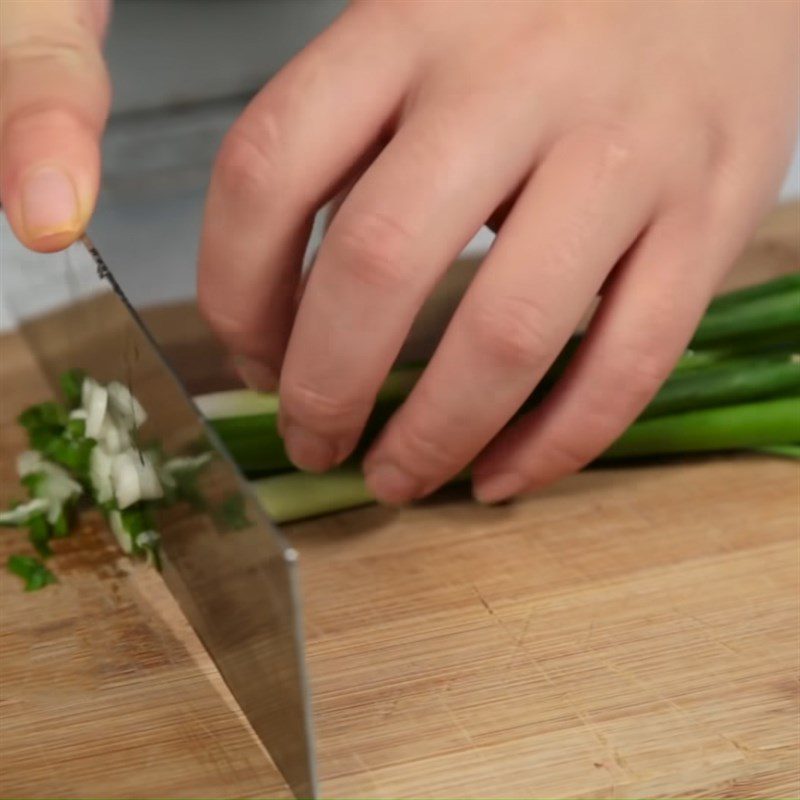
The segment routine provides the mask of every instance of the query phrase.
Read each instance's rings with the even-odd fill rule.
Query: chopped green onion
[[[130,451],[124,451],[113,456],[111,473],[115,499],[118,509],[123,510],[137,502],[142,498],[137,466],[137,457],[135,453]]]
[[[23,503],[18,504],[6,511],[0,512],[0,526],[9,527],[19,527],[27,525],[34,516],[39,515],[49,507],[48,501],[42,498],[37,497]]]
[[[212,456],[211,452],[204,452],[194,456],[189,456],[175,457],[168,460],[163,464],[163,468],[172,475],[179,473],[193,472],[196,473],[210,461]]]
[[[68,415],[66,409],[59,403],[49,401],[29,407],[18,418],[19,423],[25,428],[28,436],[30,447],[34,449],[42,449],[54,438],[61,435],[68,421]]]
[[[81,403],[82,395],[82,385],[86,375],[85,371],[78,369],[72,369],[63,373],[60,377],[60,387],[64,396],[67,406],[72,409],[77,409]]]
[[[96,502],[100,504],[104,504],[112,500],[114,493],[111,474],[112,470],[112,456],[107,453],[102,447],[97,447],[92,450],[90,458],[89,478],[93,491]]]
[[[147,415],[142,405],[126,386],[119,382],[113,381],[106,386],[108,394],[110,409],[121,425],[130,431],[141,427],[147,419]]]
[[[239,530],[248,527],[251,523],[246,514],[245,503],[244,497],[238,493],[228,495],[214,510],[213,515],[219,527],[224,530]]]
[[[28,539],[36,551],[44,558],[52,555],[52,550],[49,543],[53,533],[53,529],[45,514],[41,513],[31,518],[28,524]]]
[[[113,510],[108,514],[109,526],[119,546],[125,554],[129,554],[133,552],[133,541],[130,534],[123,525],[121,513],[117,510]]]
[[[82,405],[86,412],[85,430],[86,436],[98,440],[105,419],[108,406],[108,390],[90,377],[85,377],[82,386]]]
[[[11,555],[6,563],[9,571],[23,579],[26,591],[35,591],[57,582],[55,575],[38,559],[29,556],[19,555]]]

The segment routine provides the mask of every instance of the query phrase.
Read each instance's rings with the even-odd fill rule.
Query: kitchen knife
[[[101,383],[116,379],[127,385],[149,413],[140,440],[157,440],[170,457],[197,452],[198,442],[215,456],[199,475],[198,489],[205,502],[198,508],[182,502],[160,511],[156,520],[162,540],[163,579],[207,649],[233,695],[296,797],[317,797],[313,733],[304,659],[304,646],[296,554],[263,511],[212,429],[207,425],[94,245],[85,237],[62,254],[25,256],[25,264],[3,252],[3,299],[17,319],[19,329],[52,386],[57,390],[59,374],[70,368],[81,368]],[[233,498],[244,509],[243,517],[233,530],[214,509]],[[3,220],[3,234],[8,236],[8,224]]]

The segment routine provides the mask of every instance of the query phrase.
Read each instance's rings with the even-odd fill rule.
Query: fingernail
[[[336,461],[336,448],[333,443],[315,433],[294,424],[286,424],[283,435],[284,443],[289,456],[294,464],[302,470],[320,472],[332,467]]]
[[[238,373],[247,386],[254,391],[265,392],[273,392],[277,386],[277,377],[272,369],[264,363],[246,356],[236,355],[235,360]]]
[[[74,183],[66,172],[57,167],[48,166],[37,169],[24,178],[21,189],[21,203],[23,223],[27,234],[34,242],[64,237],[74,237],[81,229],[78,199]]]
[[[492,473],[485,476],[474,478],[474,485],[473,492],[476,499],[480,502],[486,504],[497,503],[508,499],[522,490],[525,486],[525,480],[519,474],[508,472]]]
[[[388,462],[384,462],[367,469],[366,480],[368,487],[372,493],[379,501],[394,505],[403,504],[415,498],[418,494],[421,488],[420,482],[415,478],[394,464]]]

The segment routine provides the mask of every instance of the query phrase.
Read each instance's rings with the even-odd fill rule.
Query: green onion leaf
[[[7,562],[8,570],[22,579],[25,583],[25,591],[35,591],[57,582],[55,575],[38,559],[30,556],[18,555],[11,555]]]
[[[45,558],[53,554],[49,543],[53,532],[45,514],[41,513],[30,519],[28,526],[29,531],[28,539],[39,555]]]
[[[86,372],[80,369],[72,369],[64,372],[60,377],[60,386],[68,408],[73,409],[81,405],[82,395],[82,387]]]
[[[0,526],[7,527],[19,527],[28,525],[33,517],[46,512],[49,506],[48,501],[42,498],[36,498],[26,501],[16,501],[12,503],[9,510],[0,513]]]
[[[44,449],[52,439],[62,434],[68,422],[67,410],[60,403],[49,401],[29,407],[19,415],[18,421],[26,430],[30,444],[33,449]]]
[[[245,504],[244,497],[239,493],[232,493],[224,499],[214,511],[213,515],[219,527],[223,530],[240,530],[245,528],[252,524],[246,515]]]

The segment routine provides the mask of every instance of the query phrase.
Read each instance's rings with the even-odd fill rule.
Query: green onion
[[[279,524],[370,504],[375,501],[366,485],[360,467],[339,467],[324,474],[293,472],[272,476],[251,482],[251,487],[273,521]]]
[[[718,347],[726,343],[739,340],[752,341],[753,337],[770,336],[784,336],[795,341],[800,337],[800,286],[783,292],[770,294],[755,298],[752,302],[729,305],[708,312],[701,321],[692,340],[691,347]]]
[[[277,429],[278,397],[274,394],[261,394],[245,389],[210,394],[194,398],[196,403],[218,434],[240,468],[247,473],[286,471],[293,468]],[[410,392],[422,371],[421,366],[405,366],[392,371],[377,395],[375,407],[365,430],[364,441],[371,441],[395,409],[400,405]]]
[[[44,512],[31,518],[28,524],[28,538],[30,542],[39,555],[45,558],[53,554],[49,543],[53,534],[53,530]]]
[[[746,449],[785,442],[788,436],[800,436],[800,398],[793,397],[784,399],[684,413],[636,423],[601,457],[602,461],[636,457],[649,457],[676,453]],[[293,472],[261,478],[249,484],[269,515],[277,523],[285,523],[370,504],[375,500],[366,485],[361,469],[355,466],[344,466],[323,474]],[[461,482],[469,476],[464,471],[451,482]],[[800,454],[800,444],[795,449]]]
[[[637,422],[622,435],[603,456],[604,459],[650,456],[681,453],[746,449],[783,444],[800,438],[800,397],[791,397],[694,411]]]
[[[774,445],[756,448],[757,451],[770,455],[793,459],[800,460],[800,443],[792,443],[794,444]]]
[[[240,530],[245,528],[252,524],[248,518],[246,512],[245,497],[239,493],[231,493],[224,498],[216,507],[212,508],[212,515],[216,523],[221,530],[230,531]]]
[[[86,374],[83,370],[77,369],[71,369],[61,374],[59,382],[61,390],[66,402],[67,407],[71,409],[75,409],[81,404],[82,394],[82,385]]]
[[[709,407],[727,405],[769,397],[775,397],[800,391],[800,361],[794,354],[776,358],[742,358],[723,361],[702,369],[685,370],[674,373],[652,400],[643,414],[642,418],[661,416],[678,412]]]
[[[648,420],[685,411],[724,406],[735,406],[745,402],[794,394],[800,390],[800,364],[793,356],[770,360],[740,360],[718,363],[706,368],[677,373],[665,384],[642,415],[641,420]],[[277,431],[276,415],[265,414],[225,419],[232,426],[218,425],[216,420],[210,420],[240,467],[250,475],[289,471],[292,466]],[[359,452],[374,438],[393,407],[391,403],[387,403],[373,414],[362,441]],[[781,443],[794,438],[788,434],[768,443]],[[734,446],[749,447],[756,445],[745,443],[741,445],[722,444],[720,449],[729,449]],[[277,405],[277,397],[269,394],[268,401]],[[532,401],[525,405],[526,410],[533,405]],[[230,438],[232,429],[236,433]]]
[[[26,430],[31,449],[43,449],[49,445],[51,441],[62,434],[68,422],[68,412],[60,403],[50,401],[31,406],[18,416],[18,422]]]
[[[55,575],[38,559],[29,556],[19,555],[11,555],[7,562],[7,567],[10,572],[23,579],[26,591],[35,591],[57,582]]]
[[[726,309],[768,296],[778,294],[790,290],[800,288],[800,272],[794,272],[759,284],[752,285],[716,296],[708,306],[708,312],[714,312],[722,309]]]
[[[8,510],[0,513],[0,526],[7,527],[17,527],[28,525],[32,519],[48,509],[49,505],[48,501],[42,498],[34,498],[26,502],[19,502],[15,504]]]
[[[27,526],[30,543],[43,558],[51,555],[51,538],[69,535],[72,517],[86,497],[104,512],[122,549],[158,567],[160,538],[155,526],[155,509],[177,502],[188,502],[212,515],[222,531],[247,526],[245,498],[233,493],[210,505],[203,496],[198,478],[211,456],[207,451],[194,456],[168,457],[156,441],[143,449],[136,444],[136,432],[147,418],[146,411],[125,385],[115,382],[101,384],[77,369],[60,377],[65,403],[47,402],[30,407],[18,419],[27,431],[32,450],[20,454],[17,471],[31,498],[0,514],[0,525]],[[800,340],[800,273],[718,297],[710,305],[686,354],[638,421],[599,460],[609,460],[719,450],[754,449],[800,460],[800,360],[796,354]],[[415,365],[393,369],[376,397],[373,410],[351,462],[322,476],[293,471],[277,429],[278,397],[237,390],[196,398],[199,406],[239,464],[247,473],[273,473],[252,482],[253,490],[275,522],[286,522],[368,504],[373,501],[358,463],[363,452],[414,387],[425,365]],[[27,590],[40,589],[56,579],[39,558],[19,555],[10,557],[7,567],[25,580]],[[533,408],[560,378],[583,339],[572,337],[521,410]],[[466,470],[452,482],[469,478]]]

